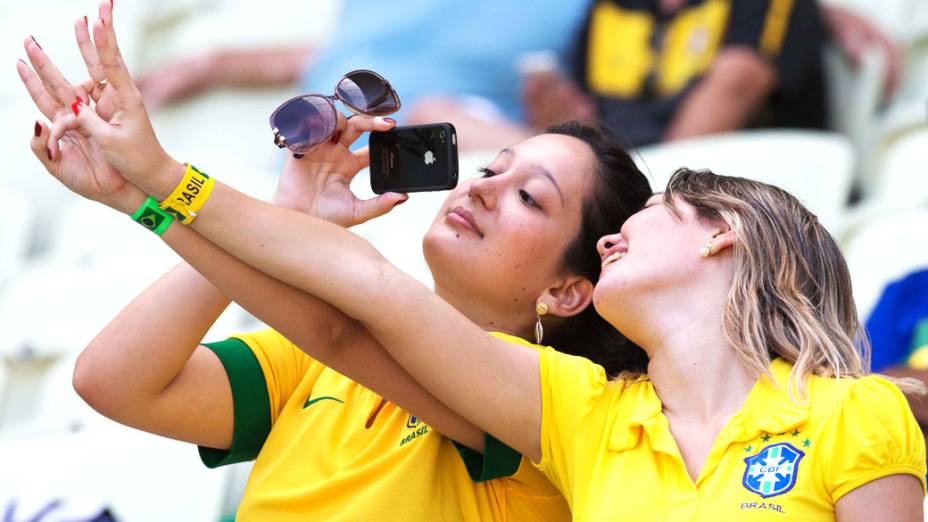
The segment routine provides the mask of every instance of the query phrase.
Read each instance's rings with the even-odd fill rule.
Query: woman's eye
[[[478,172],[481,172],[483,178],[487,178],[492,177],[497,175],[498,174],[494,171],[490,169],[485,167],[480,167],[482,168],[478,168]]]
[[[540,208],[540,205],[533,199],[529,193],[524,190],[519,189],[519,195],[520,199],[525,203]]]

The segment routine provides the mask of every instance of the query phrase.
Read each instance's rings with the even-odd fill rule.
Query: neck
[[[702,422],[733,414],[739,410],[757,378],[743,365],[723,332],[725,302],[729,286],[718,281],[704,289],[683,288],[668,295],[643,298],[623,321],[629,328],[630,337],[649,354],[648,375],[667,413],[675,417]]]
[[[483,330],[501,332],[517,336],[527,340],[534,340],[533,333],[534,317],[527,314],[520,314],[511,310],[500,311],[499,307],[491,306],[483,299],[478,299],[474,296],[469,294],[451,290],[447,287],[441,285],[436,282],[434,290],[436,294],[450,304]]]

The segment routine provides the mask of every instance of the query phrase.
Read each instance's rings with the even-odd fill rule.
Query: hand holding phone
[[[398,127],[386,132],[372,132],[369,145],[371,189],[378,194],[389,192],[414,192],[448,190],[453,189],[458,182],[458,160],[456,130],[450,123],[433,124]]]

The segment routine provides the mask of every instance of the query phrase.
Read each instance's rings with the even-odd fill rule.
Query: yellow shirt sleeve
[[[549,348],[540,352],[540,377],[542,405],[541,447],[542,459],[536,465],[561,492],[570,491],[571,469],[577,464],[571,442],[581,424],[603,393],[608,382],[604,369],[585,358],[564,354]]]
[[[258,362],[263,372],[270,403],[271,422],[273,424],[294,391],[299,385],[308,371],[316,367],[321,371],[322,366],[279,333],[272,329],[267,329],[247,334],[239,334],[234,336],[248,345]]]
[[[926,456],[924,438],[905,397],[897,387],[886,379],[876,376],[869,376],[855,381],[836,414],[835,424],[828,431],[831,437],[830,446],[835,449],[826,473],[826,485],[835,503],[853,489],[883,477],[898,474],[909,474],[918,478],[925,490]]]

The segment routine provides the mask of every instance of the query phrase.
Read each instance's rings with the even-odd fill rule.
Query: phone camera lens
[[[440,132],[440,137],[443,141],[445,139],[446,135],[444,130],[443,130],[441,131]]]

